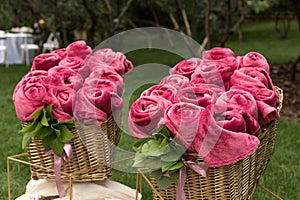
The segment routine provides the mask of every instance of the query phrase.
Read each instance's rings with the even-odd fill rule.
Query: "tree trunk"
[[[296,80],[296,70],[297,66],[300,62],[300,55],[299,55],[297,60],[296,61],[292,66],[292,74],[291,78],[292,82],[295,82]]]
[[[209,20],[211,7],[211,2],[210,0],[206,0],[206,8],[205,23],[205,31],[207,42],[206,41],[207,47],[208,48],[210,49],[211,47],[210,30],[210,18]]]

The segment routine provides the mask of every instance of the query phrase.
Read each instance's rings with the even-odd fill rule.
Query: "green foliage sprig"
[[[136,152],[133,167],[144,168],[148,168],[152,169],[152,175],[156,180],[159,187],[163,189],[169,187],[173,183],[177,183],[180,168],[184,166],[182,159],[181,159],[185,151],[184,147],[176,142],[172,139],[168,130],[165,126],[159,133],[155,133],[154,135],[145,137],[136,141],[133,146],[133,148]]]
[[[53,116],[52,111],[52,105],[48,105],[47,108],[42,108],[38,109],[35,113],[33,113],[31,117],[35,120],[26,126],[19,132],[23,134],[22,148],[26,148],[33,139],[37,138],[42,140],[43,147],[47,150],[52,150],[56,155],[61,157],[63,152],[64,144],[71,141],[74,136],[71,130],[74,124],[74,120],[62,121],[58,122]]]

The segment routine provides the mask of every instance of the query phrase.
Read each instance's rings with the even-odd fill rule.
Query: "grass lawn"
[[[275,153],[270,162],[264,175],[261,180],[262,184],[284,199],[292,200],[299,199],[300,193],[300,187],[298,183],[300,179],[300,166],[299,162],[300,142],[299,136],[300,124],[282,119],[280,119],[279,123]],[[0,131],[1,135],[0,142],[1,143],[0,150],[1,151],[0,164],[1,169],[0,173],[0,193],[1,199],[6,199],[7,193],[6,157],[24,152],[21,146],[22,136],[17,133],[21,128],[20,123],[16,116],[12,99],[13,91],[16,85],[23,75],[27,73],[30,68],[19,65],[6,68],[0,64],[0,72],[1,76],[0,83]],[[296,58],[300,51],[299,41],[300,42],[299,34],[293,25],[288,39],[284,40],[280,39],[274,30],[272,23],[264,23],[260,24],[251,24],[243,26],[244,34],[244,39],[242,43],[237,42],[235,34],[232,38],[226,45],[234,50],[238,56],[250,51],[257,51],[266,56],[271,64],[279,64],[289,62]],[[133,62],[137,66],[144,63],[155,62],[159,62],[165,65],[172,66],[181,59],[177,56],[154,50],[149,53],[146,49],[141,51],[133,52],[127,55]],[[12,175],[11,179],[12,195],[12,199],[21,195],[25,190],[25,185],[30,179],[29,167],[25,165],[13,162],[11,166]],[[121,171],[130,168],[130,162],[126,162],[117,168],[113,173],[112,180],[116,180],[129,186],[135,189],[135,184],[136,174]],[[131,151],[131,145],[134,139],[127,134],[123,134],[120,143],[120,148]],[[272,200],[273,198],[258,188],[254,196],[253,200]],[[144,181],[143,190],[144,200],[150,200],[152,195],[149,187]],[[126,96],[128,102],[137,97],[138,93],[131,93]],[[163,74],[157,74],[158,77]],[[134,81],[129,79],[128,81]]]

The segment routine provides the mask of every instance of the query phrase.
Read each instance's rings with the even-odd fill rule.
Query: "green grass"
[[[262,184],[284,199],[291,200],[299,199],[300,193],[300,187],[298,183],[300,167],[299,161],[300,143],[299,132],[300,128],[300,124],[282,119],[279,122],[277,138],[276,149],[274,154],[261,181]],[[13,91],[16,85],[23,75],[27,73],[30,68],[19,65],[6,68],[0,64],[0,71],[1,75],[0,84],[0,124],[1,144],[0,148],[1,154],[0,160],[1,174],[0,199],[6,199],[7,193],[7,188],[6,157],[24,152],[21,146],[22,136],[17,133],[21,129],[20,122],[16,117],[12,99]],[[290,62],[300,53],[299,39],[300,41],[299,32],[293,23],[288,39],[282,40],[273,29],[273,23],[253,23],[243,25],[244,39],[242,43],[238,42],[235,34],[227,44],[227,46],[233,49],[238,56],[250,51],[257,51],[265,55],[271,64],[281,64]],[[173,66],[182,59],[179,56],[158,50],[152,50],[150,51],[145,49],[128,53],[128,58],[133,61],[134,65],[138,66],[149,63],[159,63],[163,66]],[[30,174],[28,166],[11,161],[11,175],[12,199],[14,199],[22,194],[25,190],[26,183],[30,180]],[[130,83],[135,86],[135,90],[125,92],[126,106],[128,107],[133,100],[139,96],[138,89],[149,87],[149,85],[143,83],[147,78],[146,82],[154,83],[167,73],[166,69],[159,71],[155,71],[156,80],[148,80],[147,77],[125,77],[125,82]],[[117,164],[111,179],[120,182],[134,188],[136,183],[136,173],[124,172],[131,168],[132,161],[125,161]],[[123,133],[119,147],[125,150],[132,151],[131,145],[135,141],[130,135]],[[259,188],[258,188],[254,195],[254,200],[272,200],[273,198]],[[150,188],[143,180],[143,200],[148,200],[152,199],[152,193]],[[122,158],[128,155],[117,154]],[[153,76],[149,73],[149,77]]]
[[[275,22],[262,22],[258,23],[256,22],[246,23],[242,25],[243,39],[241,43],[238,40],[236,32],[224,46],[231,48],[237,55],[243,55],[248,52],[252,51],[256,51],[264,55],[267,59],[270,64],[271,65],[295,62],[300,53],[300,32],[297,25],[296,21],[291,22],[291,29],[286,39],[282,39],[279,34],[275,30]]]

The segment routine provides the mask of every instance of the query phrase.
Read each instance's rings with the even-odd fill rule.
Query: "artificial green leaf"
[[[44,126],[49,126],[49,123],[47,117],[46,112],[44,109],[43,112],[44,113],[41,119],[41,124]]]
[[[171,181],[170,177],[163,176],[159,179],[156,179],[158,187],[162,189],[165,189],[171,186],[172,182],[172,179]]]
[[[178,154],[176,151],[172,150],[171,150],[166,154],[161,156],[161,160],[165,161],[166,162],[172,162],[180,160],[182,156],[182,154]]]
[[[57,138],[56,138],[50,142],[50,147],[57,156],[61,157],[63,152],[64,143],[62,142]]]
[[[144,137],[144,138],[137,140],[136,141],[133,145],[133,149],[137,152],[137,149],[141,149],[142,145],[150,140],[154,140],[153,139],[152,137]]]
[[[51,127],[54,131],[55,132],[57,137],[61,137],[61,131],[58,127],[52,126]]]
[[[184,167],[184,163],[180,160],[180,161],[173,162],[169,164],[162,167],[162,172],[164,172],[174,170],[180,169],[183,165]]]
[[[24,149],[28,146],[32,139],[32,137],[30,133],[31,132],[28,132],[24,133],[22,140],[22,148]]]
[[[29,117],[32,118],[38,118],[43,112],[44,108],[41,108],[37,110]]]
[[[178,181],[179,174],[179,170],[180,169],[176,170],[169,171],[169,175],[172,182],[177,183]]]
[[[160,142],[155,140],[149,140],[148,142],[144,143],[144,146],[143,144],[141,152],[145,154],[145,155],[158,157],[169,152],[169,148],[168,146],[164,146],[162,149],[160,146]]]
[[[160,134],[164,136],[166,138],[171,139],[170,133],[166,126],[162,126],[164,127],[160,130]]]
[[[28,124],[23,128],[20,130],[20,133],[24,133],[33,131],[36,127],[38,123],[38,121],[34,121]]]
[[[74,125],[74,121],[72,120],[67,120],[65,121],[60,121],[55,124],[58,125],[72,125],[73,126]]]
[[[151,172],[151,176],[156,179],[160,179],[162,176],[162,172],[159,168],[159,170],[154,170]]]
[[[70,140],[74,138],[74,135],[69,129],[66,125],[62,125],[60,126],[61,130],[60,128],[61,131],[60,140],[65,143],[68,142],[72,141]]]
[[[42,139],[51,134],[54,132],[53,129],[52,129],[48,126],[43,126],[40,130],[36,136],[37,138]]]
[[[49,104],[46,109],[47,116],[49,119],[53,119],[54,118],[52,113],[52,109],[53,105],[51,104]]]
[[[46,150],[50,150],[51,148],[51,144],[50,146],[51,141],[55,139],[56,138],[56,134],[51,134],[47,136],[42,140],[43,146]]]
[[[162,161],[158,158],[154,157],[146,156],[144,154],[138,153],[135,156],[133,166],[134,167],[140,167],[154,169],[159,169],[163,166],[168,164]]]
[[[34,137],[37,135],[38,135],[42,128],[43,127],[40,121],[39,121],[36,126],[34,130],[30,132],[31,136]]]

